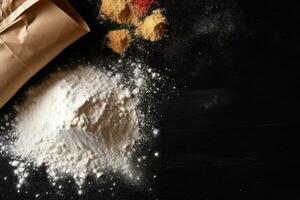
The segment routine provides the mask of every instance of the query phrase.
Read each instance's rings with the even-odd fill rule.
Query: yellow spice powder
[[[100,14],[101,12],[103,18],[107,18],[118,23],[122,24],[126,23],[130,23],[134,25],[136,25],[139,23],[139,19],[134,13],[129,3],[128,4],[128,0],[102,0],[101,6],[100,9]]]
[[[156,41],[162,39],[163,36],[165,31],[166,19],[164,15],[162,13],[160,9],[157,9],[153,11],[151,15],[147,16],[144,20],[138,27],[136,30],[136,35],[137,35],[144,38],[144,39],[152,41]]]
[[[122,29],[118,30],[115,30],[108,32],[107,37],[109,41],[108,42],[108,47],[112,49],[115,52],[121,54],[123,54],[127,49],[130,45],[132,40],[130,32],[126,29]]]

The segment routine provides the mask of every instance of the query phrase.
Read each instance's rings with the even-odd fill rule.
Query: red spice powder
[[[137,8],[137,14],[138,16],[142,16],[146,14],[147,13],[149,9],[152,4],[157,4],[159,3],[155,0],[132,0],[133,5]]]

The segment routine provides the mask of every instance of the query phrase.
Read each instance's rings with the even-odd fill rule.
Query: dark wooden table
[[[162,95],[172,97],[157,106],[158,125],[161,134],[154,146],[160,153],[159,159],[154,159],[147,168],[148,177],[145,185],[131,186],[119,179],[117,188],[112,191],[97,192],[100,186],[104,188],[110,183],[97,184],[92,181],[85,189],[86,193],[82,197],[77,196],[75,187],[65,182],[66,186],[62,193],[57,193],[47,180],[42,169],[36,172],[30,177],[30,183],[25,191],[17,193],[12,169],[8,165],[8,159],[2,156],[0,167],[0,199],[132,199],[179,199],[183,200],[194,199],[208,200],[215,199],[300,199],[300,193],[300,149],[298,137],[299,129],[292,125],[298,125],[298,89],[299,45],[298,38],[300,33],[296,29],[299,25],[299,10],[294,4],[286,2],[264,1],[210,0],[167,0],[160,3],[165,8],[169,19],[168,37],[158,43],[141,42],[139,46],[135,45],[130,49],[126,57],[138,57],[170,78],[170,85],[176,85],[178,95],[171,94],[166,86]],[[97,19],[97,2],[72,0],[73,4],[91,26],[92,32],[67,49],[35,77],[26,87],[47,74],[53,66],[78,58],[98,62],[102,60],[118,59],[104,44],[104,36],[107,30],[118,26],[110,23],[100,23]],[[10,108],[12,101],[0,112],[2,117]],[[153,174],[157,175],[156,179],[152,178]],[[22,98],[22,90],[18,95]],[[39,192],[39,198],[34,197]],[[149,53],[142,50],[147,49]]]

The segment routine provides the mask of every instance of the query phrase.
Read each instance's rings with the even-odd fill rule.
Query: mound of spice
[[[108,31],[110,32],[107,34],[108,42],[108,47],[110,48],[114,51],[120,54],[123,54],[127,49],[130,45],[132,40],[130,32],[126,29],[121,29],[119,30]]]
[[[165,32],[166,20],[165,16],[162,13],[161,9],[155,9],[149,16],[145,16],[148,12],[152,4],[157,2],[153,0],[102,0],[102,3],[100,7],[100,12],[101,16],[105,19],[109,19],[113,22],[123,25],[132,25],[135,29],[135,34],[136,36],[153,42],[162,39]],[[107,45],[115,52],[119,54],[124,54],[127,49],[130,45],[132,40],[133,40],[130,34],[129,29],[122,29],[118,30],[110,31],[107,35],[108,41]]]
[[[116,22],[120,24],[131,24],[136,25],[139,23],[139,19],[135,14],[135,13],[130,5],[127,0],[102,0],[102,3],[100,7],[100,12],[102,17],[106,19],[110,19],[111,21]]]
[[[136,30],[136,35],[140,36],[147,40],[154,41],[156,41],[162,39],[163,36],[165,31],[166,19],[163,15],[160,9],[157,9],[153,11],[151,15],[147,16],[141,24]]]

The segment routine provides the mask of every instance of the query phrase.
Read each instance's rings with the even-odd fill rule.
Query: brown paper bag
[[[0,89],[0,108],[36,73],[64,49],[89,31],[89,27],[66,0],[0,0]]]

